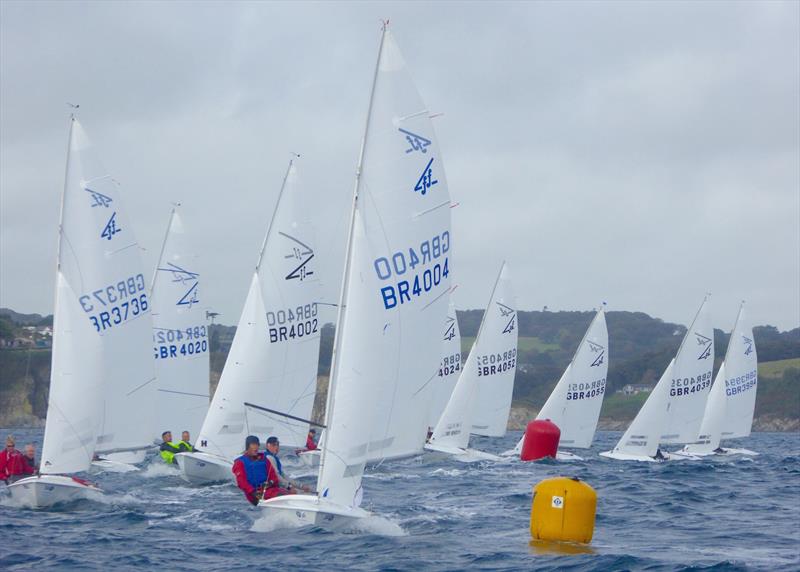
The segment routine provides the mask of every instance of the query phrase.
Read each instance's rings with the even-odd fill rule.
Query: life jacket
[[[267,482],[267,462],[265,457],[259,456],[258,458],[254,459],[246,455],[241,455],[238,460],[242,461],[245,471],[246,477],[251,486],[258,488]]]
[[[192,452],[194,451],[194,447],[188,442],[182,440],[177,443],[177,445],[181,452]]]
[[[172,442],[163,442],[160,447],[160,454],[162,458],[166,463],[171,464],[175,463],[174,459],[174,455],[179,452],[182,452],[178,445]]]

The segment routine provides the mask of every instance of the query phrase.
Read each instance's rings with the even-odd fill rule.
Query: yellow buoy
[[[530,525],[531,538],[540,540],[588,543],[592,540],[596,512],[597,494],[592,487],[576,478],[557,477],[543,480],[534,486]]]

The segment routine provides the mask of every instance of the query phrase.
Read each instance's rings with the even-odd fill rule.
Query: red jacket
[[[234,461],[232,469],[236,479],[237,486],[243,491],[245,495],[251,503],[256,504],[257,500],[256,494],[260,488],[265,489],[277,487],[280,478],[272,464],[265,461],[265,456],[263,453],[258,453],[256,460],[265,462],[266,468],[266,482],[257,487],[248,479],[247,470],[241,456]]]
[[[317,449],[317,446],[310,434],[307,438],[306,444],[306,448],[308,451],[312,451]]]
[[[6,448],[0,451],[0,479],[4,480],[11,476],[29,474],[34,474],[35,470],[27,462],[25,458],[19,450],[14,449],[9,452]]]

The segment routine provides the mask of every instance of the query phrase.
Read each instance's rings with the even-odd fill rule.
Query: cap
[[[250,435],[246,437],[245,444],[245,449],[249,448],[250,445],[254,443],[258,445],[260,445],[260,441],[258,437],[253,435]]]

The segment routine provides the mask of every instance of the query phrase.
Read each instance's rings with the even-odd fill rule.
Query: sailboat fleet
[[[231,470],[247,435],[277,436],[282,444],[302,447],[310,425],[324,428],[322,448],[298,453],[306,465],[318,469],[316,491],[261,500],[257,506],[269,518],[287,519],[297,525],[341,526],[365,518],[363,476],[369,464],[427,453],[468,461],[500,461],[499,456],[469,448],[471,435],[499,437],[506,433],[517,365],[519,325],[509,266],[502,263],[468,359],[462,359],[460,330],[452,300],[452,256],[451,203],[443,160],[430,116],[419,95],[392,34],[384,24],[375,67],[360,152],[357,160],[325,415],[322,423],[311,422],[322,326],[319,313],[321,269],[315,227],[309,212],[314,197],[303,183],[299,157],[290,160],[258,256],[237,330],[218,386],[209,404],[208,384],[210,341],[200,285],[202,274],[177,205],[172,211],[151,286],[145,280],[137,242],[123,205],[121,189],[100,164],[79,122],[72,117],[58,241],[51,383],[40,474],[8,485],[9,493],[23,505],[42,507],[103,493],[97,486],[75,475],[96,467],[132,466],[142,461],[164,427],[174,424],[197,435],[197,450],[175,455],[181,478],[194,485],[234,481]],[[631,425],[614,448],[600,455],[619,461],[693,460],[713,454],[756,454],[746,449],[721,448],[721,441],[750,435],[757,384],[757,353],[743,303],[721,367],[713,380],[714,334],[705,297],[678,350]],[[595,314],[574,355],[537,417],[554,422],[561,430],[559,460],[583,460],[571,450],[591,447],[607,386],[609,341],[604,304]],[[661,447],[684,445],[671,453]]]

